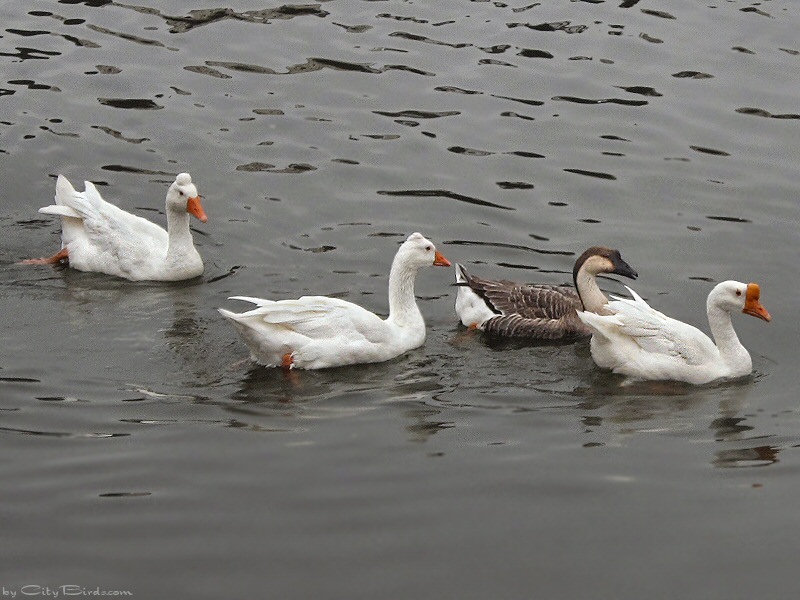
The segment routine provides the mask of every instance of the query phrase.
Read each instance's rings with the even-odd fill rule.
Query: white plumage
[[[627,287],[633,299],[615,298],[604,307],[609,314],[603,315],[584,311],[577,313],[582,321],[592,329],[591,354],[596,364],[634,379],[653,380],[677,380],[699,385],[721,378],[735,378],[749,374],[752,369],[752,358],[739,341],[731,322],[731,311],[739,311],[768,321],[772,318],[760,302],[760,287],[755,283],[746,284],[734,281],[726,281],[717,285],[708,296],[707,305],[708,320],[714,341],[695,327],[671,318],[652,308],[635,292]]]
[[[231,298],[256,304],[255,309],[239,314],[220,308],[219,313],[230,320],[250,350],[253,360],[267,366],[314,369],[389,360],[423,344],[425,339],[425,323],[414,298],[414,283],[418,269],[429,266],[450,266],[449,261],[437,251],[431,242],[418,233],[413,233],[400,247],[392,264],[389,279],[389,316],[385,320],[357,305],[340,299],[322,296],[305,296],[298,299],[274,301],[251,297],[235,296]]]
[[[60,216],[62,221],[62,250],[53,257],[23,261],[29,264],[51,264],[67,259],[71,267],[79,270],[103,273],[137,281],[144,280],[176,281],[195,277],[203,273],[203,261],[194,246],[189,226],[190,213],[205,223],[207,218],[189,173],[181,173],[170,186],[166,198],[167,230],[141,217],[131,214],[104,200],[92,182],[85,182],[85,192],[77,192],[64,175],[59,175],[56,184],[55,204],[41,208],[40,213]]]

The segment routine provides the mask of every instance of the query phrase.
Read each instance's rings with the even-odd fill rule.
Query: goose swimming
[[[635,280],[638,275],[622,258],[619,251],[605,247],[597,246],[588,249],[578,257],[574,265],[573,274],[574,287],[543,284],[522,284],[504,280],[487,280],[469,274],[460,263],[455,266],[456,285],[458,289],[455,305],[456,312],[465,326],[499,336],[520,338],[551,339],[590,335],[591,331],[577,316],[578,310],[601,311],[608,300],[597,284],[596,275],[605,273],[621,275]]]
[[[61,250],[51,257],[25,260],[24,264],[55,264],[64,261],[77,270],[103,273],[131,280],[176,281],[197,277],[203,273],[203,261],[194,246],[189,222],[191,214],[204,223],[208,220],[196,188],[188,173],[180,173],[169,187],[166,197],[167,229],[123,210],[103,199],[93,183],[85,181],[85,192],[77,192],[64,175],[59,175],[56,184],[55,204],[38,209],[40,213],[61,216],[62,242]]]
[[[633,299],[616,298],[606,305],[606,315],[601,315],[589,312],[579,312],[578,317],[594,332],[590,344],[592,357],[597,365],[627,376],[632,379],[649,380],[675,380],[700,385],[722,378],[736,378],[751,374],[753,361],[733,329],[731,312],[741,312],[769,322],[772,316],[760,303],[760,286],[754,283],[745,284],[737,281],[724,281],[713,288],[707,299],[708,321],[714,341],[697,328],[666,316],[652,308],[635,292],[628,287]]]
[[[298,299],[275,301],[257,298],[237,296],[229,298],[250,302],[258,307],[246,312],[236,313],[223,309],[217,310],[231,322],[249,349],[253,360],[263,365],[287,368],[318,369],[347,365],[387,361],[423,344],[426,336],[425,322],[417,305],[414,293],[415,278],[419,269],[431,266],[451,266],[450,262],[421,233],[412,233],[399,248],[392,263],[389,278],[389,316],[384,319],[358,305],[341,299],[323,296],[305,296]]]

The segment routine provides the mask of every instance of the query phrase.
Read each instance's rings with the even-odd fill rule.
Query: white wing
[[[305,296],[298,299],[274,301],[245,297],[233,297],[255,303],[259,308],[237,315],[237,322],[250,323],[282,328],[312,339],[328,339],[345,338],[351,341],[362,339],[372,343],[387,342],[390,338],[389,331],[384,321],[373,313],[357,305],[340,299],[321,296]]]
[[[112,237],[125,236],[138,239],[146,244],[149,237],[156,244],[165,244],[168,240],[167,232],[156,224],[127,212],[104,200],[94,185],[90,181],[85,182],[85,192],[77,192],[65,177],[59,175],[56,186],[55,204],[39,209],[40,213],[57,215],[81,219],[88,234],[94,237]]]
[[[643,351],[671,356],[681,359],[690,365],[702,364],[718,356],[718,351],[712,340],[697,328],[667,316],[649,306],[634,290],[628,289],[634,299],[614,298],[607,306],[615,319],[619,333],[632,339]]]

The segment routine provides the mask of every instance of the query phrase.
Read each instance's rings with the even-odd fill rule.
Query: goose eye
[[[431,250],[431,246],[429,245],[425,247],[425,250],[429,252]]]
[[[737,289],[735,293],[736,293],[736,296],[741,296],[742,293],[741,290]]]

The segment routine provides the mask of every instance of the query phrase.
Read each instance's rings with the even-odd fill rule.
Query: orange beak
[[[450,261],[446,258],[437,250],[435,253],[435,258],[433,264],[435,266],[442,266],[447,267],[451,266]]]
[[[759,318],[768,322],[771,321],[771,316],[767,310],[760,304],[760,285],[753,283],[749,283],[747,286],[746,298],[743,313]]]
[[[191,214],[197,218],[203,223],[207,222],[208,218],[204,210],[199,196],[190,198],[187,203],[187,212]]]

